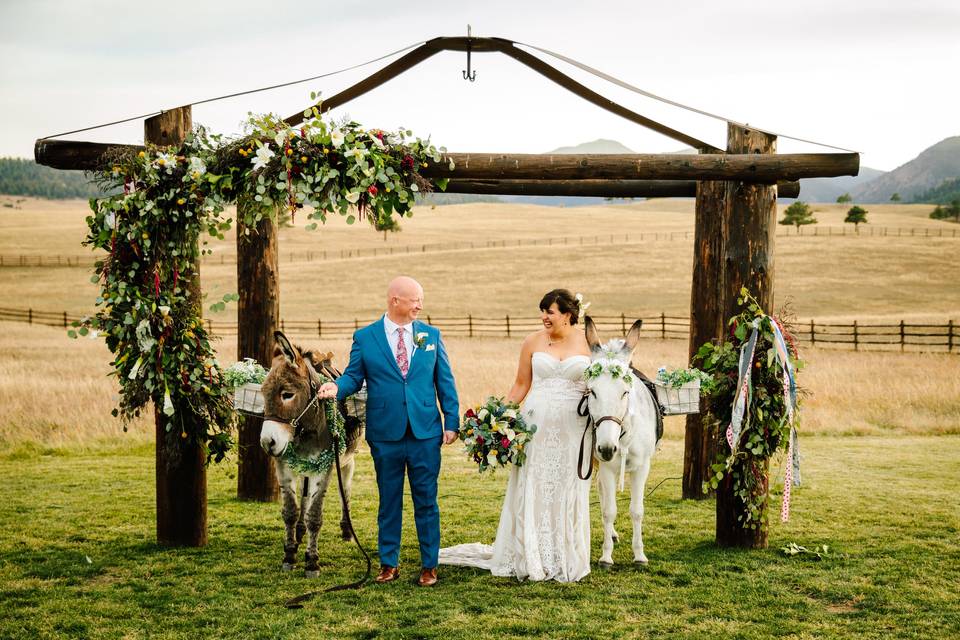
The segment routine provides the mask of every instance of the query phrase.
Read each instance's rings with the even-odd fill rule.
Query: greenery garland
[[[588,381],[600,377],[605,371],[614,379],[621,379],[628,385],[633,384],[633,378],[628,371],[618,364],[604,361],[593,362],[583,373],[583,378]]]
[[[737,303],[745,306],[744,312],[730,319],[730,338],[718,344],[708,343],[701,346],[693,361],[713,377],[707,397],[709,423],[722,430],[731,422],[732,410],[737,387],[741,347],[748,341],[754,322],[758,327],[758,337],[752,362],[752,387],[738,446],[733,452],[720,433],[721,455],[711,468],[714,474],[704,483],[704,490],[717,488],[726,475],[732,476],[734,492],[745,508],[739,518],[743,529],[766,529],[769,492],[766,474],[760,472],[767,460],[788,447],[791,427],[796,425],[797,412],[791,421],[785,400],[783,372],[776,360],[776,345],[773,323],[778,322],[783,329],[789,359],[794,371],[801,369],[804,363],[798,358],[795,340],[783,323],[766,314],[747,290],[743,289]]]
[[[180,147],[149,146],[139,153],[121,152],[111,158],[112,168],[94,174],[102,187],[123,192],[89,202],[93,213],[86,219],[89,231],[84,243],[107,253],[96,264],[92,281],[100,284],[96,314],[75,323],[70,336],[103,334],[114,357],[112,364],[120,385],[120,403],[112,413],[126,422],[137,416],[149,401],[162,408],[167,432],[178,429],[183,440],[192,438],[207,451],[208,459],[221,460],[232,445],[230,431],[234,418],[230,395],[203,323],[198,293],[186,289],[202,255],[212,251],[199,243],[204,234],[222,239],[233,222],[223,214],[227,203],[240,202],[238,210],[248,234],[264,218],[276,219],[279,209],[286,206],[292,213],[307,206],[309,219],[322,222],[334,211],[353,223],[358,215],[377,225],[396,215],[410,215],[416,193],[432,187],[417,170],[441,159],[441,151],[407,131],[392,133],[363,129],[355,122],[328,123],[320,118],[319,106],[310,108],[302,125],[292,129],[276,116],[250,117],[246,137],[229,141],[198,128]],[[219,310],[238,296],[229,293],[210,308]],[[184,420],[184,414],[197,416],[200,420]]]
[[[336,399],[319,400],[323,404],[327,425],[334,439],[330,448],[323,451],[315,457],[311,458],[305,457],[298,453],[292,440],[282,453],[282,458],[287,465],[298,472],[313,475],[323,475],[329,470],[336,460],[336,455],[342,455],[346,449],[346,441],[345,420],[336,405]],[[329,381],[329,379],[321,375],[321,383]],[[334,453],[333,443],[337,443],[337,454]]]

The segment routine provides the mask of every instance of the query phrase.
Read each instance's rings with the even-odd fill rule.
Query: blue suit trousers
[[[421,559],[421,567],[426,568],[437,568],[440,539],[440,521],[437,500],[437,481],[441,464],[442,436],[423,439],[415,439],[409,427],[404,437],[397,441],[368,441],[375,467],[379,494],[378,529],[378,547],[381,565],[398,567],[402,525],[404,475],[408,477],[414,508],[414,514]]]

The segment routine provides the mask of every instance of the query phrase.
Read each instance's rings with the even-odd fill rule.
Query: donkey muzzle
[[[289,425],[273,420],[265,419],[261,428],[260,441],[261,446],[267,454],[276,457],[280,456],[286,448],[291,439],[290,429]]]
[[[616,445],[597,445],[597,451],[600,456],[604,461],[609,462],[617,452],[618,448]]]

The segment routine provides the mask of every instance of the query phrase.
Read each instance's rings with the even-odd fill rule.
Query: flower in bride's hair
[[[578,320],[582,320],[584,318],[586,310],[590,307],[591,303],[583,301],[583,296],[580,292],[575,295],[575,298],[578,304]]]

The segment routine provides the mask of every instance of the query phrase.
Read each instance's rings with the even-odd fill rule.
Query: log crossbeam
[[[860,155],[843,153],[762,155],[754,154],[533,154],[447,153],[441,162],[422,169],[423,176],[432,179],[479,180],[532,180],[546,182],[604,180],[723,180],[762,184],[794,181],[804,178],[858,175]],[[55,168],[71,170],[94,170],[107,168],[110,151],[117,148],[134,152],[141,150],[143,146],[57,140],[38,140],[35,146],[35,158],[38,163]],[[453,160],[455,169],[449,169],[449,160]]]

